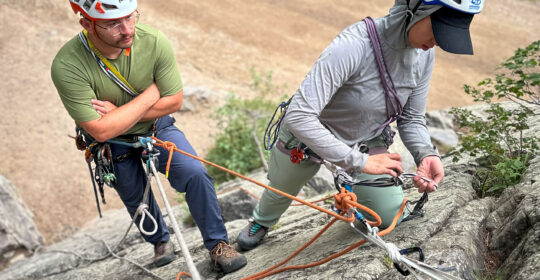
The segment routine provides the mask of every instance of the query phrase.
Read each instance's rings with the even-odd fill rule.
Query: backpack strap
[[[88,38],[88,34],[86,30],[82,30],[78,35],[81,42],[96,61],[105,74],[111,79],[121,88],[127,93],[134,97],[138,95],[137,91],[133,88],[114,66],[108,61],[106,57],[102,55],[99,51],[92,43]]]

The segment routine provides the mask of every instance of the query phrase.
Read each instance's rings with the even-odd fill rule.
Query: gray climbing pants
[[[290,159],[290,155],[284,153],[274,146],[271,151],[271,156],[269,164],[269,172],[268,177],[270,186],[291,195],[296,196],[304,185],[319,171],[321,165],[310,160],[304,160],[297,164],[293,164]],[[382,221],[380,228],[385,228],[389,226],[399,210],[404,198],[402,186],[376,187],[357,185],[353,187],[353,191],[357,196],[357,202],[369,208],[379,215]],[[276,224],[281,216],[291,204],[292,200],[286,197],[269,190],[265,190],[261,198],[253,211],[253,217],[256,222],[267,227],[271,227]],[[295,146],[298,142],[285,127],[281,127],[279,138],[285,142]],[[388,175],[357,174],[356,179],[363,180],[369,180],[382,177],[391,177]],[[365,212],[361,211],[368,220],[375,221],[375,219]],[[398,220],[399,224],[403,216]],[[375,140],[372,144],[377,145]]]

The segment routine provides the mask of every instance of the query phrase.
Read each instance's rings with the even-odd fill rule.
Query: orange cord
[[[323,208],[276,189],[269,186],[256,181],[250,178],[226,168],[218,165],[196,156],[188,153],[184,151],[180,150],[174,146],[174,143],[168,142],[167,144],[163,141],[154,137],[151,138],[156,141],[155,146],[161,147],[167,149],[172,149],[175,151],[198,160],[204,163],[229,173],[235,176],[265,188],[276,193],[311,207],[327,214],[334,217],[346,222],[350,222],[354,221],[355,217],[353,216],[346,218],[332,211]],[[378,220],[373,223],[381,225],[380,217],[374,212],[368,208],[353,201],[345,200],[349,203],[353,205],[352,206],[360,208],[365,211],[369,213]]]
[[[165,141],[161,147],[165,148],[169,153],[168,159],[166,167],[166,178],[168,178],[170,166],[170,164],[172,160],[173,151],[176,149],[176,145],[174,143],[167,141]],[[154,139],[157,139],[153,137],[151,137]]]
[[[252,193],[246,189],[240,186],[238,186],[222,191],[216,193],[219,195],[220,195],[228,193],[233,191],[239,189],[248,195],[258,200],[260,199],[260,197]],[[331,198],[333,198],[334,195],[330,195],[328,196],[317,200],[311,201],[309,202],[312,203],[317,203],[323,201],[325,201]],[[289,206],[304,206],[304,204],[300,203],[294,203]]]
[[[189,273],[185,272],[179,272],[177,275],[176,280],[180,280],[181,276],[186,276],[191,278],[191,275]]]
[[[289,261],[310,245],[327,230],[330,226],[334,224],[338,219],[349,223],[355,221],[355,216],[350,214],[348,218],[318,206],[256,181],[243,175],[178,149],[173,142],[165,142],[154,137],[151,138],[157,142],[153,145],[167,149],[169,152],[169,158],[166,169],[167,175],[169,168],[173,151],[175,151],[188,156],[240,178],[265,188],[276,193],[306,205],[334,217],[322,230],[303,246],[283,261],[263,271],[242,279],[243,280],[252,280],[259,279],[281,272],[288,270],[307,268],[323,264],[352,250],[365,243],[367,241],[364,239],[351,245],[342,251],[334,254],[326,258],[319,261],[304,265],[293,265],[274,270]],[[342,188],[339,194],[334,195],[336,207],[345,213],[349,213],[348,209],[356,208],[360,209],[370,214],[377,221],[365,221],[372,226],[379,226],[382,222],[380,216],[372,210],[356,202],[357,198],[355,194]],[[399,218],[402,214],[408,199],[404,199],[400,209],[389,227],[382,231],[378,232],[378,236],[383,236],[391,232],[395,227]],[[180,272],[176,278],[179,280],[180,276],[186,272]]]
[[[353,244],[348,247],[340,252],[332,254],[332,255],[316,262],[304,265],[293,265],[274,270],[281,266],[289,261],[310,245],[319,237],[333,224],[338,220],[335,218],[325,226],[322,230],[303,246],[283,261],[277,264],[270,268],[263,271],[241,279],[242,280],[253,280],[260,279],[285,271],[289,270],[309,268],[323,264],[331,260],[341,256],[345,254],[358,247],[367,241],[364,239]],[[395,227],[399,218],[402,214],[406,205],[407,200],[405,198],[399,210],[394,218],[390,226],[384,230],[383,230],[376,234],[379,236],[383,236],[391,232]]]

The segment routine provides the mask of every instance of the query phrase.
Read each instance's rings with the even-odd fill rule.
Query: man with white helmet
[[[154,245],[154,262],[157,267],[174,261],[175,257],[168,230],[151,190],[147,201],[142,202],[147,181],[141,159],[142,150],[118,142],[134,143],[138,136],[147,136],[153,133],[160,140],[173,142],[178,148],[192,154],[196,154],[182,132],[173,125],[174,119],[167,115],[179,110],[182,103],[182,83],[171,44],[160,31],[142,24],[137,24],[139,17],[136,0],[69,0],[73,11],[81,15],[79,22],[84,31],[66,43],[60,50],[52,63],[51,76],[66,109],[80,130],[86,134],[88,144],[93,141],[102,142],[112,139],[110,147],[114,164],[114,186],[131,216],[135,214],[140,203],[148,204],[150,214],[158,221],[157,233],[143,236],[146,241]],[[229,244],[227,233],[221,215],[212,179],[199,161],[178,153],[173,154],[169,180],[175,189],[186,194],[186,200],[193,218],[201,233],[205,247],[209,250],[212,263],[227,274],[244,266],[247,262],[246,258],[235,251]],[[160,150],[158,170],[164,174],[169,154],[165,149],[156,148]],[[151,231],[154,225],[146,218],[142,226],[147,231]],[[136,220],[138,226],[141,217]]]
[[[414,183],[419,192],[432,192],[444,176],[443,166],[437,151],[431,142],[426,126],[425,115],[428,89],[434,62],[434,46],[438,45],[447,52],[458,54],[473,54],[469,28],[474,14],[482,10],[484,0],[396,0],[388,15],[375,19],[367,18],[348,27],[339,34],[323,52],[292,98],[282,122],[277,143],[272,149],[268,177],[271,186],[292,195],[297,195],[304,184],[318,172],[321,158],[340,167],[360,181],[368,182],[395,177],[403,173],[400,154],[390,154],[387,150],[392,141],[393,133],[388,125],[396,120],[402,141],[413,156],[418,167]],[[270,191],[266,190],[253,211],[253,217],[237,238],[238,245],[246,251],[255,248],[290,205],[291,199]],[[353,187],[359,202],[375,211],[382,219],[381,228],[388,227],[401,206],[404,196],[400,185],[377,186],[360,184]],[[372,218],[370,214],[363,212],[364,216]],[[308,157],[297,156],[301,152]]]

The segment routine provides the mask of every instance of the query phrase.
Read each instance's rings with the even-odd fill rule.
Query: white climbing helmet
[[[108,20],[121,18],[129,15],[135,11],[137,7],[137,0],[69,0],[72,8],[75,13],[80,12],[83,16],[88,18],[92,20]]]
[[[476,14],[481,12],[484,4],[484,0],[422,0],[423,3],[427,5],[443,5],[465,13]]]

